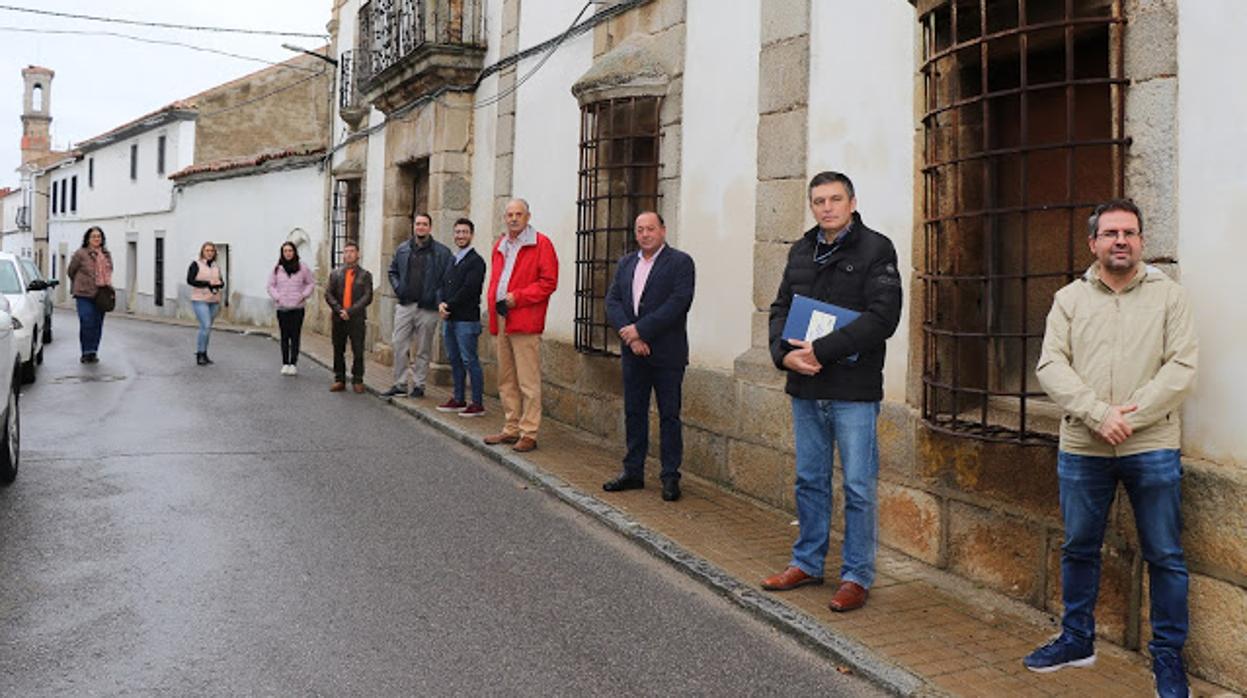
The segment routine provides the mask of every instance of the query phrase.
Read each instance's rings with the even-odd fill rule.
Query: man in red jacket
[[[528,203],[522,199],[512,199],[505,208],[506,233],[493,246],[490,280],[487,295],[490,333],[495,336],[498,361],[498,388],[504,411],[505,423],[502,432],[483,438],[486,444],[512,443],[514,451],[527,452],[536,448],[541,416],[541,375],[540,342],[544,327],[549,298],[557,288],[558,262],[555,250],[549,238],[529,225],[531,215]]]

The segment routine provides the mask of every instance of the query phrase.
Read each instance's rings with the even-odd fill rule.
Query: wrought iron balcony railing
[[[367,61],[359,61],[357,52],[353,50],[346,50],[339,56],[339,108],[341,112],[347,112],[362,109],[367,107],[360,88]]]
[[[358,28],[359,34],[355,62],[361,65],[355,76],[359,91],[368,91],[373,78],[427,46],[485,48],[484,0],[371,0],[361,5]]]

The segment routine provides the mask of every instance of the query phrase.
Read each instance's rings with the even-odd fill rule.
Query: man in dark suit
[[[662,498],[666,501],[677,501],[681,495],[679,483],[683,448],[680,413],[682,382],[688,359],[687,315],[693,299],[695,267],[690,255],[665,245],[666,229],[661,216],[654,212],[643,212],[635,220],[635,236],[640,250],[621,259],[605,300],[607,319],[620,335],[625,406],[627,451],[623,461],[623,473],[603,485],[604,490],[612,492],[644,488],[643,474],[648,445],[650,392],[655,393],[660,417]]]

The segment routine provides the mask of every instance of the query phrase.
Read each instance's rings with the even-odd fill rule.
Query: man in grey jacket
[[[388,277],[396,298],[392,345],[393,351],[394,385],[382,394],[390,398],[408,393],[411,398],[423,398],[431,356],[433,340],[439,319],[438,308],[441,298],[441,286],[445,271],[453,262],[453,256],[447,247],[431,237],[432,219],[428,213],[416,213],[413,220],[413,235],[397,248],[389,268]],[[410,394],[407,387],[409,372],[411,381]]]

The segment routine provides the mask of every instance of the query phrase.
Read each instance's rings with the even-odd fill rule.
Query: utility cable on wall
[[[79,14],[26,7],[0,4],[0,10],[53,17],[157,28],[224,33],[312,38],[324,39],[328,34],[239,28],[214,26],[193,25],[146,21],[104,16]]]

